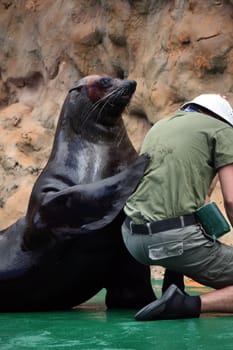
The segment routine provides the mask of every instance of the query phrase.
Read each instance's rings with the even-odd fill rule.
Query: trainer
[[[135,315],[137,320],[152,320],[197,317],[203,312],[212,312],[233,313],[233,247],[221,243],[206,232],[196,214],[197,210],[205,204],[205,199],[213,179],[218,174],[224,200],[225,210],[231,225],[233,225],[233,109],[225,98],[216,94],[203,94],[186,103],[172,116],[156,123],[149,131],[142,146],[141,153],[149,153],[151,157],[150,163],[139,186],[128,200],[125,207],[126,219],[122,227],[123,238],[126,246],[131,254],[140,262],[147,265],[158,265],[185,275],[202,284],[214,288],[214,291],[198,296],[190,296],[180,290],[176,285],[172,284],[159,299],[148,305]]]

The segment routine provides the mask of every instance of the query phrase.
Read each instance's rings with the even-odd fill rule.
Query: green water
[[[39,349],[43,350],[56,349],[60,350],[65,349],[112,350],[118,349],[119,350],[181,350],[185,349],[194,350],[224,350],[233,348],[233,317],[208,317],[196,319],[168,321],[136,322],[133,317],[135,311],[106,311],[103,302],[103,293],[102,292],[78,310],[63,312],[39,313],[14,313],[0,314],[0,349],[8,350]]]

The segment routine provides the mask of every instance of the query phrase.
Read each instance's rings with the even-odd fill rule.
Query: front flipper
[[[93,183],[76,185],[56,193],[47,193],[41,206],[33,221],[36,227],[46,227],[56,235],[62,238],[67,238],[75,234],[87,232],[99,229],[110,223],[118,214],[123,207],[126,201],[135,189],[143,176],[146,167],[149,161],[149,156],[145,154],[139,157],[133,164],[123,171],[115,175]]]

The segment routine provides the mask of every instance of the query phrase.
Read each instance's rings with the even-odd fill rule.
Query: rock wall
[[[233,84],[232,80],[233,66],[233,1],[201,0],[121,0],[117,1],[113,0],[0,0],[0,228],[5,228],[25,212],[32,186],[41,170],[45,164],[50,151],[58,115],[67,90],[80,77],[88,74],[103,73],[122,78],[127,77],[137,80],[138,86],[135,96],[125,116],[125,120],[131,139],[138,150],[145,134],[153,123],[174,111],[180,104],[203,92],[212,92],[225,94],[233,105]],[[218,184],[214,194],[222,206]]]

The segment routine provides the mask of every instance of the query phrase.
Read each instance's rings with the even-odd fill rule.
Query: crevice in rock
[[[200,37],[195,40],[198,42],[204,40],[206,40],[214,38],[219,36],[220,34],[221,36],[221,33],[217,33],[212,35]]]
[[[44,80],[43,75],[39,72],[31,72],[25,77],[21,77],[13,78],[15,77],[10,77],[7,79],[7,83],[10,83],[20,89],[20,88],[29,87],[27,88],[35,89],[42,84],[43,84]]]
[[[132,108],[129,113],[130,116],[133,116],[138,117],[138,118],[147,120],[149,122],[146,112],[144,110],[136,108]]]
[[[6,10],[12,6],[13,1],[3,1],[2,4],[3,8]]]

